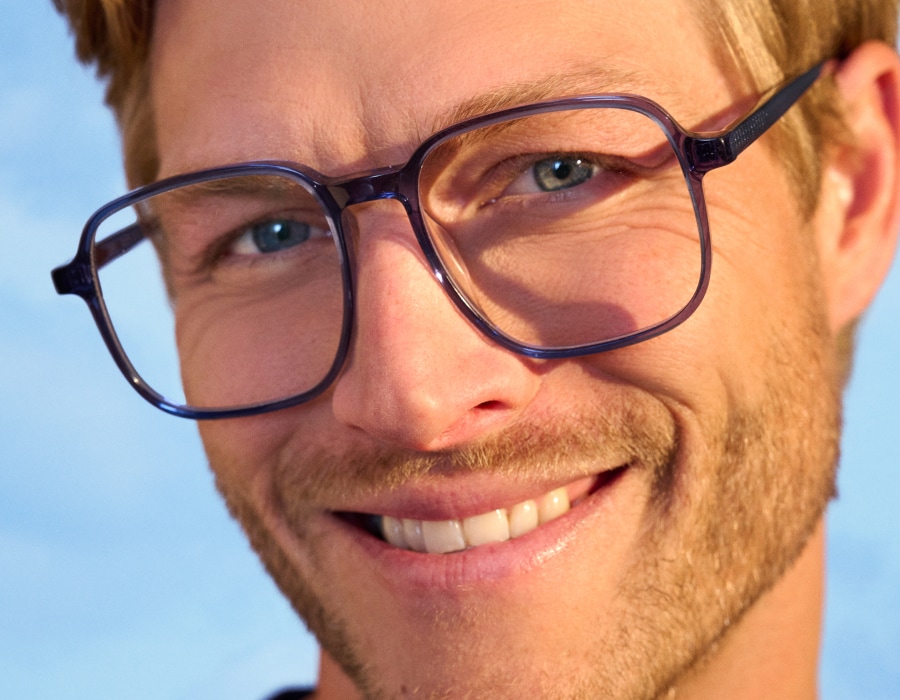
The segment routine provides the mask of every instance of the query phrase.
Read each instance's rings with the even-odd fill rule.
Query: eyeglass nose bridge
[[[453,305],[481,331],[491,337],[496,335],[491,325],[485,322],[446,272],[445,266],[427,233],[420,209],[417,178],[420,161],[414,157],[404,165],[387,167],[357,174],[342,180],[333,180],[324,184],[336,207],[332,217],[339,230],[351,269],[355,268],[355,246],[348,241],[348,232],[342,224],[343,213],[351,206],[371,202],[389,200],[397,201],[403,208],[410,226],[435,281],[444,291]],[[355,274],[350,272],[349,285],[355,287]],[[506,344],[505,339],[497,335],[499,344]]]
[[[409,201],[405,191],[405,166],[391,166],[358,174],[346,179],[327,183],[326,188],[341,211],[352,205],[383,199],[395,199],[405,203]]]
[[[377,201],[392,200],[398,202],[403,208],[414,233],[435,276],[442,285],[442,267],[421,223],[420,218],[415,171],[415,167],[408,163],[400,166],[391,166],[354,175],[346,179],[328,182],[324,184],[336,208],[332,213],[336,225],[342,230],[341,220],[345,210],[354,205]],[[346,231],[342,231],[340,235],[346,235]]]

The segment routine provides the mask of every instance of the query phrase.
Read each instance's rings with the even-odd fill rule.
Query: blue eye
[[[577,157],[555,157],[539,161],[533,165],[533,175],[535,182],[542,191],[551,192],[576,187],[593,177],[596,171],[596,165]]]
[[[290,248],[305,242],[311,237],[311,226],[307,223],[289,220],[273,220],[255,224],[249,228],[248,233],[257,250],[263,253],[272,253]]]
[[[319,229],[306,222],[289,219],[271,219],[250,225],[231,243],[231,252],[241,255],[253,255],[277,253],[291,248],[306,242],[311,238],[322,233]]]

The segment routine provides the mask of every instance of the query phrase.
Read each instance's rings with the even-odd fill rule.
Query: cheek
[[[762,400],[777,358],[799,353],[798,345],[810,336],[821,337],[821,321],[825,312],[813,238],[790,199],[790,189],[779,175],[781,170],[756,149],[743,154],[741,161],[709,175],[703,185],[709,212],[713,257],[709,289],[700,307],[684,324],[659,338],[590,360],[627,382],[636,384],[692,414],[706,414],[711,419],[729,406],[755,405]],[[769,173],[768,179],[753,173]]]
[[[176,271],[169,275],[173,291],[177,340],[187,398],[192,406],[216,408],[251,405],[295,396],[312,389],[327,375],[339,351],[343,316],[343,293],[342,276],[334,245],[323,237],[293,249],[294,255],[271,260],[223,264],[200,281],[186,281],[177,271],[184,263],[169,266]]]
[[[737,162],[709,174],[704,180],[704,192],[707,203],[714,257],[712,292],[727,295],[724,301],[756,307],[750,311],[764,316],[783,312],[782,307],[808,295],[811,278],[819,273],[816,260],[816,241],[799,208],[794,187],[787,181],[783,166],[775,160],[763,145],[749,149]]]
[[[221,488],[247,490],[246,500],[266,505],[271,499],[279,473],[287,467],[293,470],[310,471],[311,449],[339,455],[348,449],[350,441],[335,430],[330,408],[330,392],[316,400],[300,406],[246,418],[198,422],[199,430],[211,467]]]
[[[264,415],[252,418],[216,421],[203,421],[199,423],[199,431],[219,489],[242,493],[242,498],[248,501],[257,501],[265,498],[276,465],[285,440],[285,431],[278,420],[272,420]]]
[[[798,210],[792,189],[784,178],[783,169],[769,158],[766,149],[756,149],[745,154],[746,162],[740,162],[708,176],[705,188],[710,214],[710,224],[713,247],[713,264],[709,294],[697,316],[697,322],[738,374],[754,375],[753,365],[761,363],[787,337],[808,329],[812,319],[825,312],[814,236]]]

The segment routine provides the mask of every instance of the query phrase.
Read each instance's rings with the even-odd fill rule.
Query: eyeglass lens
[[[143,226],[147,240],[99,272],[103,298],[118,339],[137,372],[156,391],[173,402],[205,409],[251,405],[298,395],[317,385],[326,375],[338,350],[343,312],[343,286],[340,256],[320,202],[297,181],[277,174],[227,178],[189,185],[144,200],[129,214]],[[98,232],[97,241],[121,227],[123,222],[107,220]],[[160,340],[172,339],[161,348]]]
[[[563,348],[594,344],[641,331],[672,317],[690,301],[701,277],[700,237],[695,212],[682,168],[665,132],[648,115],[624,109],[596,108],[553,112],[516,119],[449,139],[431,152],[420,175],[420,198],[427,229],[450,276],[470,302],[498,330],[520,344],[543,348]]]

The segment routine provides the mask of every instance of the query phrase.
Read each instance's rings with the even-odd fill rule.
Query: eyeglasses
[[[701,182],[705,173],[729,163],[773,125],[821,75],[824,63],[783,85],[733,128],[712,135],[687,132],[653,101],[633,95],[601,95],[564,98],[513,108],[463,121],[428,137],[405,164],[344,179],[326,177],[302,165],[282,162],[251,162],[177,176],[138,189],[100,208],[86,223],[74,260],[52,271],[57,292],[83,297],[119,369],[143,397],[164,411],[195,419],[246,416],[296,405],[322,394],[337,377],[349,351],[354,313],[355,235],[350,206],[383,198],[400,202],[437,283],[474,327],[505,349],[538,359],[571,358],[624,347],[663,334],[685,321],[699,306],[710,279],[711,245]]]

